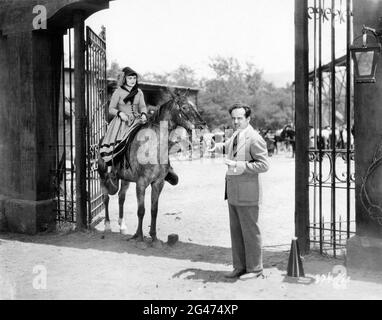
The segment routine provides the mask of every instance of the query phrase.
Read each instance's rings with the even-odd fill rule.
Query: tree
[[[262,76],[263,72],[257,68],[253,63],[247,62],[243,67],[236,58],[219,56],[212,59],[209,66],[215,74],[215,77],[211,79],[204,79],[201,83],[202,90],[199,97],[199,105],[201,112],[204,116],[207,123],[212,128],[232,125],[228,110],[231,105],[236,102],[240,102],[248,104],[254,113],[252,117],[251,124],[258,128],[268,127],[274,129],[279,128],[291,121],[291,108],[290,89],[286,88],[277,88],[271,83],[265,81]]]
[[[142,75],[142,81],[150,82],[154,83],[167,84],[169,83],[169,73],[159,74],[153,72],[149,72]]]
[[[146,73],[141,77],[145,81],[156,83],[175,85],[190,87],[198,86],[198,82],[196,78],[195,71],[189,67],[185,65],[181,65],[176,69],[170,72],[163,73],[159,74],[154,72]]]
[[[195,74],[195,71],[189,67],[185,65],[181,65],[175,70],[171,73],[170,77],[172,82],[177,84],[177,85],[189,87],[193,87],[197,86],[197,82]]]
[[[253,63],[249,62],[241,65],[236,58],[218,56],[211,59],[209,66],[215,74],[211,79],[198,79],[193,69],[185,65],[181,65],[176,69],[170,72],[161,73],[161,74],[153,72],[143,74],[141,80],[149,82],[171,85],[176,85],[188,87],[198,87],[202,89],[199,92],[198,105],[202,116],[207,123],[210,129],[232,126],[231,120],[228,110],[231,105],[236,102],[240,102],[248,104],[251,108],[253,112],[251,123],[255,128],[265,128],[278,129],[291,122],[293,118],[292,112],[291,89],[291,85],[284,88],[277,88],[271,83],[264,80],[262,70],[258,69]],[[112,77],[116,78],[121,69],[118,63],[113,61],[108,71],[108,77]]]
[[[253,107],[254,101],[253,93],[261,78],[261,72],[252,65],[248,65],[244,70],[236,59],[231,57],[227,58],[219,56],[212,59],[209,66],[215,74],[214,78],[203,81],[202,90],[200,94],[199,103],[202,112],[210,116],[210,122],[206,119],[207,123],[213,128],[217,126],[230,126],[231,123],[228,111],[229,107],[235,102],[243,102],[248,104]],[[217,113],[211,115],[211,110]]]
[[[109,69],[107,69],[107,78],[112,78],[117,79],[118,75],[121,71],[121,68],[117,61],[112,61]]]

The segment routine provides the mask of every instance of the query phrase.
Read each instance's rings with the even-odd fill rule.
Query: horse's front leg
[[[145,192],[147,185],[144,180],[138,180],[136,184],[136,192],[138,207],[137,215],[138,217],[138,225],[137,230],[133,238],[137,240],[138,241],[143,241],[143,229],[142,231],[143,220],[145,212],[145,205],[144,201],[145,197]]]
[[[124,235],[127,234],[127,228],[123,218],[124,216],[124,205],[127,189],[128,191],[129,186],[129,182],[124,180],[121,180],[121,186],[120,190],[118,194],[119,202],[119,218],[118,223],[120,227],[120,233]]]
[[[109,214],[109,200],[110,198],[107,190],[103,185],[101,181],[101,186],[103,194],[102,196],[102,200],[105,208],[105,224],[104,231],[106,232],[110,232],[111,230]]]
[[[164,180],[161,179],[156,181],[151,184],[152,189],[151,192],[151,216],[150,235],[151,237],[153,242],[157,242],[156,231],[156,224],[158,208],[158,203],[160,194],[163,189],[164,184]]]

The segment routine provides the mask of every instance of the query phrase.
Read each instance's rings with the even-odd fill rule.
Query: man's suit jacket
[[[226,198],[229,204],[240,206],[252,206],[259,205],[261,198],[261,185],[259,179],[259,174],[267,171],[269,167],[268,159],[268,155],[266,143],[257,131],[250,125],[241,132],[238,139],[237,150],[237,156],[233,157],[233,143],[236,133],[225,143],[225,147],[228,152],[227,157],[228,159],[237,161],[237,168],[233,169],[231,168],[227,170],[226,179]]]

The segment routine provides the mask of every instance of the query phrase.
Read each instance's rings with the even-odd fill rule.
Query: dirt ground
[[[125,216],[129,235],[120,235],[118,225],[118,202],[115,196],[111,198],[111,215],[112,233],[103,234],[103,223],[97,226],[95,230],[84,232],[63,231],[33,236],[4,233],[0,234],[0,299],[210,299],[382,299],[382,274],[344,269],[350,279],[341,279],[335,276],[334,267],[344,266],[344,259],[335,259],[321,256],[314,252],[303,259],[306,277],[301,279],[287,278],[286,274],[291,238],[294,232],[294,159],[284,153],[270,158],[271,170],[262,175],[263,187],[263,201],[260,220],[263,234],[265,279],[228,281],[223,275],[232,269],[227,203],[223,200],[225,167],[220,159],[206,159],[190,161],[174,161],[173,165],[180,178],[179,186],[166,185],[160,199],[158,218],[158,237],[163,241],[159,247],[153,247],[147,238],[143,244],[127,239],[135,232],[137,223],[134,184],[128,192],[125,207]],[[149,192],[143,230],[148,237],[150,221]],[[167,236],[173,233],[178,234],[179,241],[173,247],[166,244]]]

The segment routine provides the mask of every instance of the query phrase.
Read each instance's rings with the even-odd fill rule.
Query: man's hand
[[[216,145],[212,146],[214,147],[210,147],[205,150],[208,152],[214,152],[216,148]]]
[[[225,164],[230,167],[235,167],[237,166],[237,162],[232,160],[226,159],[225,160]]]

